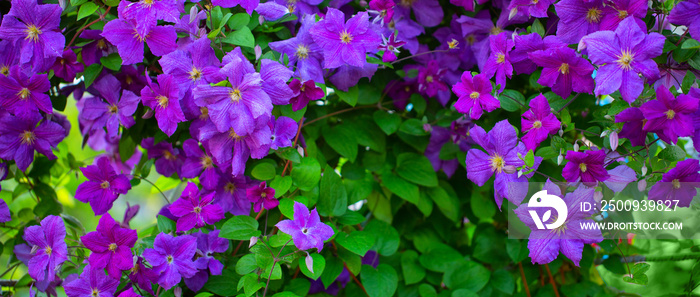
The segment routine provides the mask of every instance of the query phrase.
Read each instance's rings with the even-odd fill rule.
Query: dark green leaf
[[[686,156],[685,152],[680,146],[676,145],[672,145],[667,147],[660,152],[658,156],[659,158],[670,161],[677,161],[684,160]]]
[[[330,166],[326,165],[321,180],[319,198],[317,205],[318,213],[322,216],[335,216],[333,217],[342,216],[347,210],[347,192],[340,177]]]
[[[369,297],[382,297],[393,296],[398,286],[398,276],[394,268],[386,264],[379,264],[376,270],[374,267],[367,265],[363,265],[361,275],[361,280],[366,290]]]
[[[348,250],[360,256],[364,256],[370,248],[374,245],[375,241],[375,237],[366,232],[362,231],[355,231],[349,234],[343,233],[338,233],[335,239],[336,242]]]
[[[118,53],[115,52],[107,56],[101,57],[100,60],[101,64],[105,67],[111,70],[115,71],[119,71],[121,67],[122,63],[122,60]]]
[[[429,160],[424,155],[412,153],[405,153],[399,155],[397,158],[397,166],[396,171],[399,176],[407,180],[416,184],[428,187],[434,187],[438,185],[438,181],[437,176]]]
[[[321,171],[320,165],[316,159],[311,157],[305,157],[301,159],[301,163],[294,166],[291,173],[292,179],[295,185],[302,190],[308,191],[312,189],[317,186],[320,179]]]
[[[245,215],[240,215],[232,218],[225,222],[221,229],[220,237],[228,239],[239,240],[250,240],[251,237],[258,236],[262,233],[258,230],[259,224],[255,219],[249,216]]]
[[[248,27],[242,27],[240,29],[228,34],[225,38],[221,39],[222,42],[240,46],[245,47],[253,48],[255,45],[255,39],[251,31]]]
[[[418,186],[407,181],[394,174],[390,173],[385,174],[381,175],[382,184],[388,189],[395,194],[403,199],[412,203],[417,204],[420,198],[419,190]]]
[[[401,254],[401,264],[403,275],[406,285],[408,285],[420,282],[426,275],[426,270],[419,264],[418,259],[418,253],[412,250],[408,250]]]
[[[84,80],[85,86],[86,88],[90,86],[101,72],[102,72],[103,66],[100,64],[92,64],[85,69],[83,73]]]
[[[390,135],[394,133],[398,130],[401,123],[401,118],[399,114],[395,113],[390,113],[382,110],[378,110],[373,113],[373,118],[375,122],[380,128],[382,131],[388,135]]]
[[[275,166],[267,162],[260,162],[252,169],[251,174],[254,178],[263,181],[271,180],[271,179],[275,178],[276,175]]]

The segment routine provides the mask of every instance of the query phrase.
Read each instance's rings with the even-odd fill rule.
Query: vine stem
[[[99,21],[102,21],[109,12],[111,10],[111,6],[109,6],[102,15],[99,16],[99,18],[85,25],[79,29],[73,37],[65,48],[64,50],[68,49],[73,43],[77,37],[78,36],[86,29]]]
[[[274,257],[272,266],[270,270],[270,273],[268,277],[264,291],[262,296],[265,297],[268,289],[271,276],[274,270],[274,267],[276,264],[280,259],[279,258],[283,250],[292,240],[293,239],[290,239],[284,244],[278,253],[276,257],[275,257],[273,253],[273,257]],[[268,250],[269,248],[272,254],[272,250],[268,247]]]
[[[521,276],[523,284],[526,294],[527,297],[531,297],[531,295],[529,289],[524,271],[522,264],[522,262],[518,262],[519,269]]]
[[[553,277],[550,269],[548,265],[548,264],[543,265],[545,266],[547,273],[549,277],[550,282],[552,286],[556,297],[560,297],[555,281]]]
[[[157,189],[169,205],[170,204],[171,204],[170,200],[167,197],[159,187],[152,182],[142,176],[138,175],[134,175],[133,177],[145,181],[150,184]]]

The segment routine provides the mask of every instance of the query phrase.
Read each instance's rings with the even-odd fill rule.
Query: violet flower
[[[324,91],[320,88],[316,86],[315,82],[312,80],[308,80],[303,82],[295,78],[290,82],[289,86],[295,94],[299,94],[289,100],[292,105],[292,111],[298,111],[306,107],[310,101],[318,100],[324,97],[325,95]]]
[[[141,146],[147,150],[147,155],[149,159],[155,159],[155,166],[158,173],[164,176],[168,177],[176,173],[180,176],[180,172],[184,159],[183,154],[179,148],[173,148],[171,143],[164,141],[159,142],[158,144],[154,144],[154,138],[150,137],[142,140]]]
[[[81,53],[82,59],[85,65],[89,66],[95,63],[99,63],[101,57],[106,56],[114,52],[116,52],[116,48],[110,43],[101,35],[102,31],[100,30],[84,30],[79,37],[85,39],[94,40],[82,46]]]
[[[543,67],[538,83],[552,88],[552,91],[563,98],[568,98],[572,91],[579,93],[592,93],[594,86],[592,75],[594,68],[586,59],[577,56],[573,49],[566,47],[557,47],[545,50],[536,51],[528,54],[529,58],[537,65]]]
[[[549,6],[555,2],[554,0],[540,0],[536,1],[528,0],[512,0],[507,8],[510,12],[508,13],[513,14],[514,9],[516,13],[525,15],[537,18],[544,18],[548,17],[547,13]]]
[[[269,124],[272,130],[271,141],[270,148],[275,150],[286,147],[290,147],[293,145],[292,140],[297,134],[298,127],[298,123],[289,117],[281,116],[275,119],[274,115],[271,119]]]
[[[130,288],[118,294],[117,297],[143,297],[134,291],[134,287],[130,287]]]
[[[118,11],[119,17],[123,19],[129,19],[136,20],[138,33],[142,36],[146,36],[149,31],[148,26],[158,20],[163,20],[172,23],[177,23],[179,20],[180,10],[184,10],[183,1],[173,0],[140,0],[136,2],[124,1],[119,2]]]
[[[661,181],[653,185],[648,194],[648,199],[660,202],[671,200],[679,200],[677,207],[688,207],[697,193],[697,188],[700,187],[700,161],[696,159],[688,159],[683,161],[678,162],[674,168],[670,169],[667,173],[663,174]]]
[[[374,51],[381,42],[380,36],[370,28],[369,17],[367,12],[359,12],[345,23],[345,16],[343,12],[329,7],[325,17],[310,29],[311,36],[316,43],[322,48],[324,56],[324,68],[337,68],[346,64],[358,67],[363,67],[366,62],[365,53]]]
[[[212,0],[212,5],[216,6],[220,6],[224,8],[229,8],[237,6],[235,5],[240,5],[241,7],[245,9],[248,14],[251,15],[256,7],[258,6],[260,1],[258,0]]]
[[[275,197],[275,189],[267,186],[265,181],[264,181],[257,185],[259,186],[252,187],[247,189],[247,196],[249,200],[253,203],[253,211],[257,212],[261,211],[263,207],[269,210],[274,208],[278,206],[279,202]]]
[[[692,116],[698,109],[700,99],[694,97],[686,94],[679,94],[676,99],[671,92],[663,86],[659,86],[656,90],[656,100],[646,101],[640,108],[644,116],[647,121],[643,129],[647,131],[658,131],[659,138],[668,143],[676,143],[678,137],[686,137],[693,136],[694,129]]]
[[[57,146],[65,137],[65,129],[60,125],[52,121],[45,120],[37,114],[31,115],[26,118],[6,114],[0,118],[0,131],[4,131],[0,138],[0,158],[7,160],[14,160],[17,166],[21,170],[26,170],[33,161],[35,150],[44,155],[50,160],[56,159],[51,148]]]
[[[183,150],[186,158],[182,167],[181,174],[182,178],[191,178],[200,177],[200,182],[205,189],[212,190],[216,188],[219,180],[219,172],[215,166],[209,149],[208,142],[203,143],[204,148],[204,152],[200,149],[199,144],[195,139],[188,139],[183,142]]]
[[[397,60],[397,56],[400,52],[399,48],[406,44],[406,42],[397,40],[395,32],[392,32],[389,38],[385,38],[382,34],[382,42],[379,47],[379,51],[380,50],[384,51],[382,58],[382,62],[387,63],[393,62]]]
[[[700,38],[700,20],[697,15],[700,15],[700,3],[693,1],[681,1],[676,4],[668,16],[668,21],[674,24],[687,26],[689,31],[690,35],[696,38]]]
[[[143,22],[144,27],[140,30],[136,20],[119,18],[106,23],[102,35],[111,43],[115,45],[122,60],[122,65],[134,64],[142,62],[144,58],[144,42],[148,44],[151,51],[155,56],[162,56],[176,50],[176,44],[177,34],[172,26],[157,26],[155,22]]]
[[[472,77],[471,73],[469,71],[465,71],[461,77],[461,81],[456,84],[452,87],[452,91],[458,96],[458,101],[453,105],[458,112],[469,115],[471,119],[478,120],[482,115],[484,111],[491,112],[500,107],[500,102],[492,94],[492,84],[484,74],[479,74]]]
[[[133,266],[133,256],[131,250],[138,238],[136,230],[121,227],[119,223],[114,220],[108,213],[101,217],[97,226],[97,230],[86,234],[81,237],[81,242],[92,252],[88,259],[89,263],[92,268],[101,270],[106,268],[109,276],[118,280],[121,278],[121,271],[126,270],[130,270]]]
[[[133,116],[138,106],[139,98],[136,94],[128,90],[122,91],[118,80],[112,75],[108,74],[103,77],[93,84],[93,88],[100,94],[100,97],[89,97],[84,100],[84,107],[79,115],[80,119],[93,121],[89,131],[101,130],[106,126],[108,138],[115,139],[119,133],[119,129],[120,125],[129,128],[135,124]],[[121,96],[119,95],[121,90]]]
[[[582,152],[568,151],[565,158],[569,161],[563,169],[562,175],[567,182],[576,182],[581,181],[586,185],[591,187],[596,185],[598,181],[606,181],[610,176],[604,168],[605,154],[604,150],[587,150],[589,151]]]
[[[56,59],[51,69],[54,70],[54,75],[67,81],[67,82],[71,82],[75,79],[76,73],[83,72],[84,68],[82,63],[77,62],[77,56],[73,50],[65,50],[60,58]]]
[[[603,0],[562,0],[554,4],[556,12],[560,19],[557,28],[557,36],[564,42],[568,44],[575,44],[579,42],[583,36],[599,31],[603,8]]]
[[[156,295],[151,286],[152,282],[157,282],[159,275],[150,268],[145,265],[142,257],[137,257],[132,267],[129,272],[128,277],[131,282],[135,285],[138,285],[141,289],[145,290],[153,295]]]
[[[28,77],[20,66],[13,66],[10,71],[8,76],[0,75],[0,108],[3,108],[15,115],[28,117],[31,114],[38,114],[39,110],[49,114],[53,113],[53,108],[49,96],[44,93],[48,92],[51,86],[46,74],[33,74]]]
[[[396,8],[397,12],[409,16],[411,9],[418,23],[423,26],[432,27],[439,25],[442,21],[444,17],[444,13],[438,0],[403,0],[398,2]]]
[[[531,74],[537,69],[537,65],[531,59],[527,54],[537,51],[546,50],[558,47],[565,47],[566,45],[555,36],[548,36],[543,39],[537,32],[524,35],[516,35],[514,38],[514,43],[515,47],[509,54],[510,62],[511,62],[516,73],[521,74]]]
[[[387,24],[392,20],[394,14],[394,10],[395,4],[393,0],[370,0],[369,4],[369,8],[367,12],[372,15],[376,15],[372,21],[373,23],[380,22],[382,25]]]
[[[224,211],[236,215],[249,215],[251,210],[251,203],[247,196],[247,189],[253,185],[249,177],[245,176],[234,177],[230,175],[224,174],[221,178],[215,192],[215,203],[221,206]]]
[[[501,32],[500,34],[489,37],[489,45],[491,50],[491,54],[485,64],[483,73],[488,79],[496,75],[496,82],[500,87],[499,93],[505,89],[506,81],[506,77],[508,78],[512,77],[513,71],[513,67],[510,61],[509,53],[514,46],[513,40],[508,39],[506,32]]]
[[[640,74],[651,82],[659,77],[659,72],[656,62],[651,59],[662,54],[665,37],[657,33],[646,34],[635,22],[633,18],[627,18],[621,22],[615,31],[600,31],[587,35],[581,40],[581,44],[586,46],[591,62],[601,66],[597,69],[595,96],[610,94],[619,89],[623,99],[630,103],[636,100],[643,90],[644,81]]]
[[[38,282],[43,282],[47,284],[54,280],[55,276],[60,270],[61,266],[68,258],[67,246],[65,242],[66,231],[64,223],[61,217],[50,215],[41,220],[40,226],[31,226],[26,228],[24,232],[23,238],[31,248],[32,252],[28,264],[28,274]]]
[[[256,124],[253,131],[246,135],[240,135],[233,129],[223,133],[201,129],[201,139],[208,140],[212,155],[216,164],[221,168],[230,168],[230,174],[234,176],[238,176],[243,174],[245,170],[245,164],[250,157],[257,159],[261,159],[268,155],[271,141],[271,130],[267,121]]]
[[[220,63],[211,45],[211,41],[207,38],[201,38],[187,45],[183,50],[179,49],[163,56],[159,61],[164,73],[173,75],[173,79],[180,88],[184,90],[188,90],[200,84],[217,83],[225,78],[219,72]]]
[[[182,277],[188,278],[193,276],[197,271],[196,267],[192,259],[195,255],[196,251],[197,242],[196,238],[190,235],[185,235],[174,237],[168,234],[160,233],[155,237],[154,248],[148,248],[143,252],[143,256],[153,268],[154,272],[159,275],[158,282],[166,291],[179,283]]]
[[[296,69],[295,74],[305,81],[312,80],[320,83],[324,83],[323,71],[321,65],[323,59],[322,50],[314,41],[309,31],[316,23],[314,15],[306,15],[301,20],[301,26],[295,37],[284,40],[272,42],[269,43],[270,48],[280,53],[287,55],[289,59],[289,66],[295,66]]]
[[[522,140],[528,150],[536,150],[540,143],[547,139],[548,135],[554,135],[561,127],[561,123],[551,111],[547,98],[540,94],[529,102],[530,109],[524,113],[521,122],[522,130],[525,134],[523,135]]]
[[[640,0],[615,0],[617,1],[608,2],[603,7],[602,16],[600,26],[600,30],[614,30],[625,20],[630,19],[634,21],[641,30],[646,30],[646,25],[642,19],[647,15],[647,10],[649,6],[648,1]]]
[[[149,107],[155,111],[155,116],[158,122],[158,126],[166,135],[171,136],[177,129],[178,123],[186,121],[185,117],[180,106],[179,97],[179,87],[175,83],[172,75],[165,74],[157,75],[158,84],[152,83],[148,77],[148,86],[141,90],[141,98],[144,105]]]
[[[19,58],[20,54],[19,49],[14,46],[10,41],[6,40],[2,40],[0,43],[0,75],[8,76],[10,72],[10,68],[15,65],[19,65]]]
[[[260,74],[262,81],[262,89],[267,94],[274,105],[285,105],[289,104],[290,99],[295,96],[295,92],[289,87],[287,83],[294,72],[289,69],[278,62],[268,59],[262,59],[260,62],[261,65],[260,70]],[[233,51],[240,54],[240,47],[239,49]],[[245,59],[245,58],[241,52],[241,56]]]
[[[66,295],[70,297],[113,297],[119,285],[119,281],[105,275],[102,270],[91,267],[91,265],[86,265],[83,270],[79,278],[64,285]]]
[[[445,75],[446,69],[440,67],[440,66],[436,60],[430,60],[425,67],[421,67],[418,72],[418,91],[430,97],[435,97],[440,92],[449,90],[448,85],[442,81],[443,76]],[[444,106],[446,102],[440,102]]]
[[[0,199],[0,223],[3,223],[11,221],[12,219],[10,210],[7,204],[4,200]]]
[[[224,265],[218,260],[214,258],[214,253],[221,253],[226,252],[229,247],[229,240],[219,237],[220,230],[214,230],[206,234],[201,232],[192,234],[197,238],[197,248],[195,266],[199,269],[195,276],[185,279],[185,283],[189,289],[195,292],[199,291],[206,283],[210,274],[213,275],[221,275]]]
[[[308,208],[302,203],[294,201],[294,216],[293,220],[285,220],[281,221],[276,224],[280,231],[285,233],[291,235],[295,246],[301,250],[309,250],[315,247],[319,253],[323,248],[324,242],[329,239],[334,235],[333,229],[329,226],[321,222],[316,207],[309,212]]]
[[[176,232],[184,232],[196,228],[201,228],[207,225],[212,225],[220,220],[224,218],[224,213],[221,207],[217,204],[213,204],[214,192],[200,197],[199,188],[193,183],[189,181],[180,198],[174,202],[168,208],[174,216],[178,217],[176,228]]]
[[[624,123],[622,128],[618,135],[623,138],[627,138],[633,146],[644,146],[646,143],[647,132],[644,127],[646,120],[641,110],[636,107],[630,107],[625,109],[615,116],[615,123]]]
[[[117,174],[110,163],[108,157],[101,157],[96,160],[96,165],[92,165],[82,168],[81,171],[88,180],[79,185],[76,191],[75,198],[84,203],[89,203],[95,214],[100,215],[105,214],[112,206],[114,201],[118,198],[119,194],[125,194],[132,188],[128,178],[123,174]]]

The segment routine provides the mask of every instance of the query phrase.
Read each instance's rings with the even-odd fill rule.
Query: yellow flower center
[[[206,169],[206,168],[210,168],[213,166],[213,162],[211,158],[212,157],[207,156],[203,156],[205,157],[202,157],[200,163],[202,167]]]
[[[618,60],[616,61],[620,67],[624,70],[629,70],[633,67],[631,67],[631,63],[634,59],[634,55],[628,51],[623,50],[621,54],[621,55],[618,56]]]
[[[498,173],[502,173],[505,165],[505,161],[504,160],[500,155],[496,154],[491,159],[491,164],[492,170],[497,172]]]
[[[414,0],[401,0],[400,2],[400,6],[401,5],[405,7],[409,7],[416,1]]]
[[[670,110],[664,113],[666,114],[667,118],[668,119],[670,120],[675,118],[675,112],[676,111],[668,109]]]
[[[39,39],[39,35],[43,34],[42,33],[42,31],[40,29],[33,25],[28,25],[26,30],[25,31],[26,35],[25,40],[30,40],[34,42],[37,42]]]
[[[126,85],[131,85],[133,83],[133,79],[132,77],[127,75],[124,79],[126,80],[124,81],[128,84]]]
[[[298,46],[295,54],[298,59],[303,59],[301,60],[308,58],[309,50],[309,49],[306,45],[302,44],[299,44]]]
[[[91,295],[91,296],[96,297],[98,297],[100,292],[99,290],[95,288],[95,289],[92,290]]]
[[[204,120],[208,119],[209,118],[208,113],[208,108],[206,107],[200,107],[200,113],[199,119]]]
[[[118,247],[116,243],[111,243],[109,246],[109,251],[116,251]]]
[[[552,230],[552,232],[556,233],[558,236],[564,233],[567,229],[567,224],[565,223],[560,226]],[[557,217],[558,216],[553,216],[552,218],[552,222],[556,221]]]
[[[492,35],[497,35],[501,33],[502,31],[503,33],[503,29],[499,27],[492,27],[490,31]]]
[[[30,91],[28,88],[22,88],[17,94],[21,99],[25,99],[28,98],[31,92]]]
[[[532,0],[531,3],[534,4],[538,4],[539,0]]]
[[[164,150],[166,151],[163,151],[164,158],[167,160],[174,160],[175,158],[175,157],[170,151]]]
[[[201,213],[202,209],[201,207],[197,206],[198,207],[194,207],[193,212],[197,214]]]
[[[240,101],[242,97],[241,91],[237,88],[234,88],[229,94],[230,98],[233,103],[236,103]]]
[[[448,45],[449,49],[456,49],[459,44],[459,42],[455,39],[454,38],[448,42]]]
[[[586,20],[590,23],[597,23],[599,22],[601,17],[602,11],[595,7],[589,9],[586,15]]]
[[[565,63],[562,63],[559,68],[559,72],[565,75],[569,73],[569,68],[570,70],[569,64]]]
[[[234,184],[230,182],[224,186],[224,190],[231,194],[233,194],[235,192],[236,188],[235,184]]]
[[[168,263],[172,263],[173,261],[173,257],[172,255],[168,255],[166,259]]]
[[[542,126],[542,122],[540,121],[535,121],[533,124],[533,128],[538,129],[536,128],[541,128]]]
[[[4,75],[5,76],[7,76],[9,73],[9,67],[7,66],[2,66],[0,69],[0,73]]]
[[[475,36],[472,34],[471,34],[467,36],[466,35],[465,40],[471,45],[473,45],[476,40]]]
[[[618,10],[618,15],[619,19],[624,19],[628,16],[628,12],[625,10],[620,10],[619,12]]]
[[[679,179],[674,179],[672,182],[673,188],[675,189],[679,189],[681,185],[680,186],[680,182]]]
[[[425,80],[427,81],[425,82],[432,83],[434,80],[433,76],[429,76],[431,75],[427,76],[426,76]]]
[[[191,75],[189,77],[192,81],[196,81],[200,79],[202,75],[202,72],[198,69],[195,67],[193,67],[191,71],[187,74]]]
[[[131,273],[134,273],[138,271],[140,267],[139,266],[136,262],[130,270]]]
[[[22,144],[27,144],[32,145],[34,142],[36,138],[34,133],[31,131],[24,131],[20,136]]]
[[[266,198],[267,197],[267,193],[266,192],[262,192],[260,196],[262,197],[260,198]]]
[[[116,105],[111,105],[108,107],[108,111],[113,114],[116,114],[118,111],[118,106]]]
[[[499,64],[505,62],[505,55],[503,53],[499,53],[498,55],[497,53],[497,58],[496,62]]]
[[[231,128],[229,131],[229,136],[231,139],[238,140],[242,137],[238,135],[234,130],[234,129]]]
[[[353,40],[353,36],[346,31],[344,31],[346,30],[342,31],[340,35],[340,39],[342,43],[348,44]]]
[[[96,47],[101,50],[102,50],[106,49],[107,45],[105,41],[103,40],[105,39],[99,39],[97,42],[97,43]]]
[[[104,181],[100,184],[100,186],[102,189],[106,189],[110,187],[110,182],[106,180]]]
[[[168,106],[169,102],[169,101],[168,97],[161,95],[160,95],[156,97],[157,102],[158,100],[158,104],[161,108],[165,108]]]
[[[480,93],[476,91],[474,91],[470,93],[469,97],[472,99],[478,99],[480,97]]]
[[[156,0],[144,0],[143,3],[144,6],[149,7],[153,5],[155,1]]]
[[[294,12],[296,7],[295,6],[294,4],[289,4],[287,7],[287,8],[289,11],[289,13],[293,13]]]
[[[580,162],[579,167],[582,173],[585,173],[587,170],[587,165],[585,163],[581,163]]]

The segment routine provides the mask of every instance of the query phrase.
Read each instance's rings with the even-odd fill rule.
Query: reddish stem
[[[109,12],[111,10],[111,6],[106,9],[106,10],[103,14],[99,16],[99,18],[85,25],[79,29],[73,37],[65,48],[66,49],[68,49],[73,43],[77,37],[78,36],[86,29],[99,21],[102,21]]]
[[[556,284],[549,267],[548,264],[543,265],[545,266],[547,273],[549,277],[550,282],[552,286],[556,297],[560,297]]]
[[[525,290],[526,294],[527,297],[531,297],[531,296],[527,282],[522,264],[522,262],[520,262],[518,263],[519,269],[523,283],[523,286]]]

